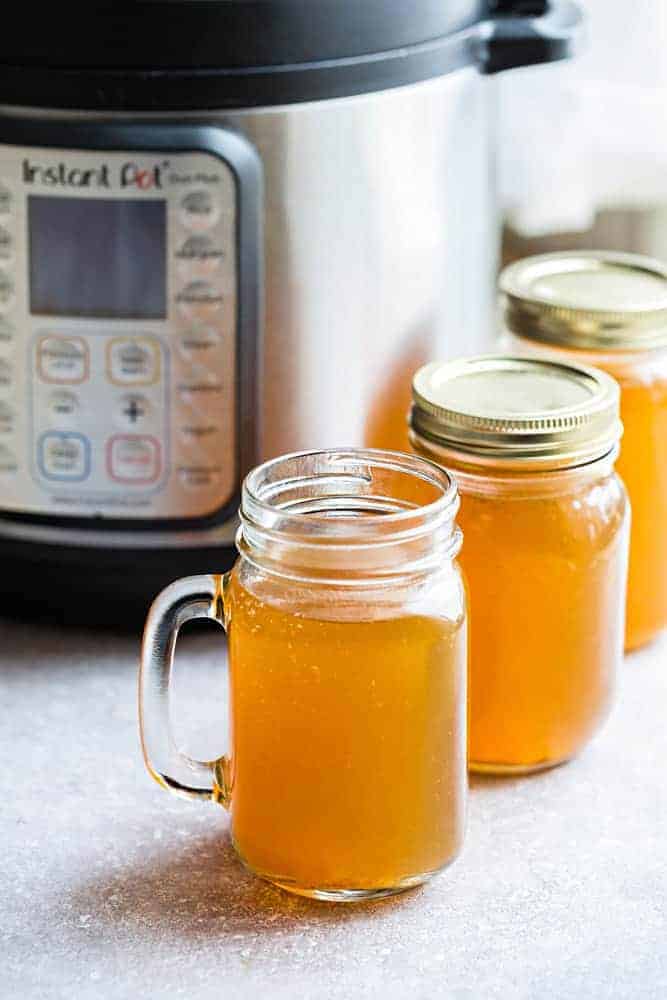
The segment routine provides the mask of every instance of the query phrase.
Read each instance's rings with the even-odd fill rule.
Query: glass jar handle
[[[225,755],[213,761],[197,761],[179,750],[172,735],[169,710],[170,682],[176,643],[180,628],[188,621],[199,618],[213,619],[225,629],[224,606],[224,590],[227,578],[219,575],[202,575],[180,579],[163,590],[154,601],[148,613],[143,635],[139,676],[139,719],[143,757],[149,773],[163,787],[177,794],[192,798],[212,799],[229,808],[231,796],[231,773],[229,760]]]

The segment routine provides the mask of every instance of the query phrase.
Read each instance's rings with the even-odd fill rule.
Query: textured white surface
[[[458,864],[425,888],[392,900],[346,907],[290,897],[246,874],[232,855],[223,809],[174,799],[150,782],[141,763],[137,738],[135,700],[136,639],[7,623],[0,625],[2,680],[2,864],[0,870],[0,996],[28,1000],[63,998],[116,1000],[246,998],[454,998],[458,1000],[666,998],[667,992],[667,640],[626,660],[618,708],[603,733],[580,759],[564,767],[526,780],[473,780],[466,848]],[[177,722],[191,731],[194,707],[205,713],[193,752],[219,751],[224,683],[218,635],[184,636],[180,690],[187,672],[187,701]]]

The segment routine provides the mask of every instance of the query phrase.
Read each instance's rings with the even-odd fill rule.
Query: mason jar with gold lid
[[[617,468],[627,488],[633,509],[626,622],[626,649],[635,648],[649,641],[667,625],[667,267],[658,261],[635,255],[604,251],[576,252],[537,255],[514,263],[501,273],[500,288],[509,349],[595,365],[613,375],[621,386],[621,415],[625,431]]]
[[[629,518],[625,489],[613,470],[621,432],[618,385],[606,374],[593,368],[530,358],[492,355],[424,366],[414,377],[410,430],[412,446],[420,454],[453,471],[462,497],[459,519],[465,537],[461,560],[469,591],[470,669],[469,765],[473,770],[491,772],[528,772],[557,764],[575,755],[602,724],[612,702],[616,672],[622,657]]]

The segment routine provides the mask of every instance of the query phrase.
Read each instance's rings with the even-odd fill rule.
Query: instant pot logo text
[[[50,187],[87,188],[110,188],[109,169],[108,164],[103,164],[97,167],[87,169],[76,167],[72,167],[63,162],[57,164],[41,165],[33,163],[27,158],[23,159],[23,181],[27,184],[37,184]]]
[[[124,164],[121,169],[120,176],[120,181],[121,187],[135,186],[141,190],[158,189],[162,188],[162,172],[169,167],[169,160],[162,163],[148,168],[139,167],[136,163],[130,162]]]
[[[24,183],[51,187],[84,188],[112,188],[112,182],[109,164],[104,164],[91,168],[74,167],[63,162],[57,164],[41,165],[24,158],[22,168]],[[135,162],[128,161],[120,166],[117,184],[122,188],[134,188],[142,191],[162,188],[163,171],[169,167],[169,160],[147,167],[140,166]]]

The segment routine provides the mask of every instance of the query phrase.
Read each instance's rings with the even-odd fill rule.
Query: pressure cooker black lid
[[[267,105],[358,94],[424,80],[473,63],[486,73],[568,56],[580,22],[579,7],[571,0],[258,0],[151,0],[147,2],[49,6],[38,11],[13,8],[10,27],[0,35],[0,103],[87,109],[202,109]]]

